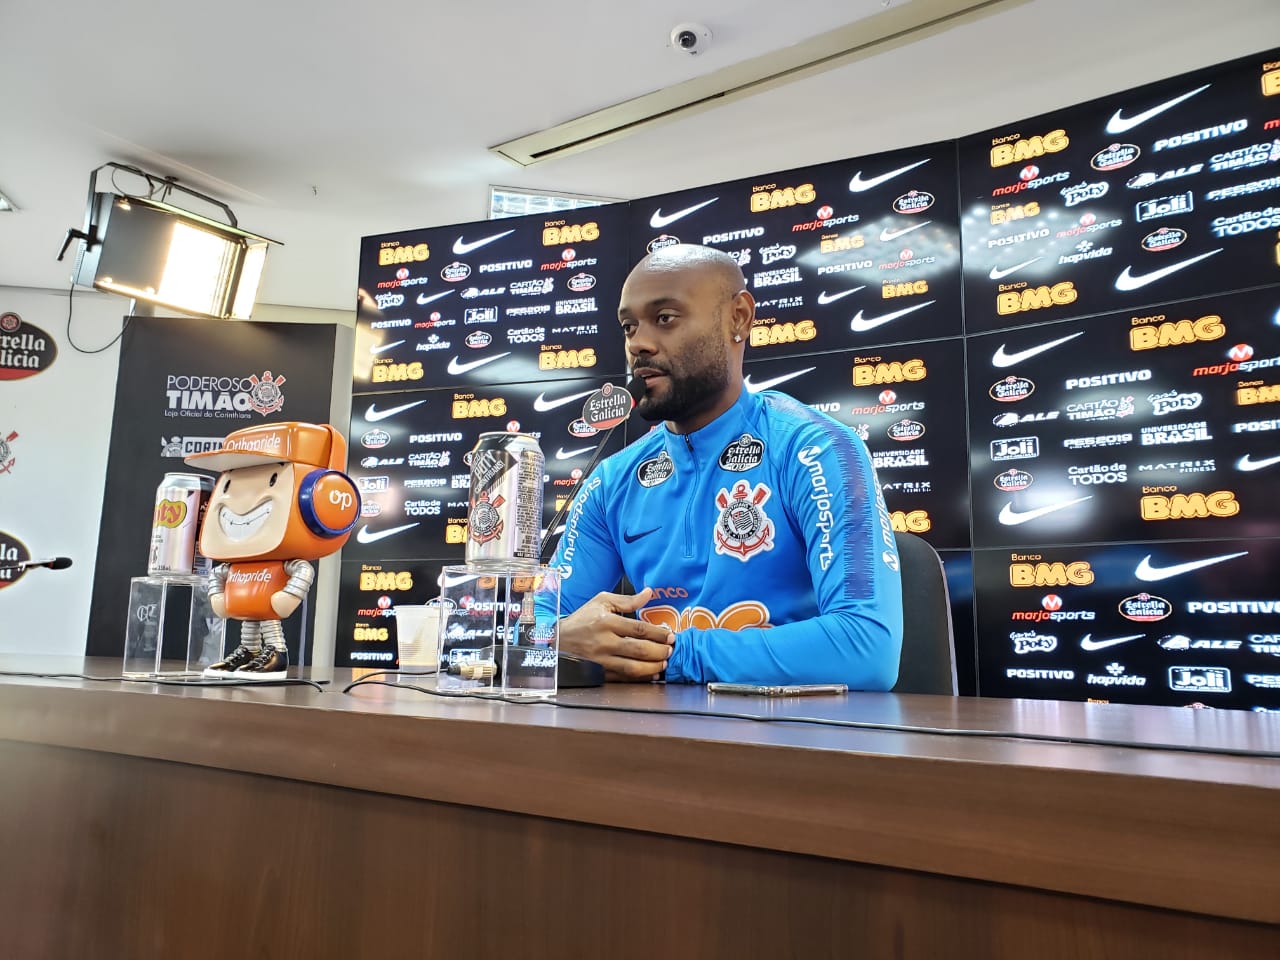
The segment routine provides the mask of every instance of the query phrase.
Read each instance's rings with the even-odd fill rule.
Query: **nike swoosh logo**
[[[934,299],[923,303],[871,319],[864,319],[862,309],[851,319],[850,329],[855,332],[863,332],[868,331],[900,317],[933,304]]]
[[[1274,456],[1261,460],[1252,460],[1250,455],[1246,454],[1239,459],[1235,465],[1237,470],[1250,472],[1268,467],[1280,462],[1280,456]]]
[[[594,449],[594,446],[588,446],[570,451],[564,451],[562,447],[558,448],[554,458],[561,461],[575,458]]]
[[[1105,640],[1091,640],[1091,634],[1086,634],[1080,641],[1080,646],[1082,650],[1089,651],[1094,651],[1101,650],[1147,636],[1145,634],[1133,635],[1124,637],[1112,638]]]
[[[624,532],[623,537],[624,541],[628,543],[632,543],[663,528],[659,526],[636,533]]]
[[[992,356],[991,362],[993,366],[1000,368],[1009,367],[1069,341],[1083,334],[1082,331],[1061,338],[1020,351],[1010,353],[1006,351],[1003,342]]]
[[[534,409],[539,412],[548,412],[573,401],[579,399],[586,397],[595,392],[593,389],[552,401],[545,400],[545,393],[540,393],[533,403]]]
[[[929,162],[928,158],[869,179],[862,179],[861,171],[857,172],[849,182],[848,189],[852,192],[862,192],[875,187],[903,173]]]
[[[374,533],[369,532],[367,525],[361,527],[356,536],[357,541],[362,544],[368,544],[373,543],[415,527],[419,525],[419,522],[415,522]]]
[[[1122,117],[1122,110],[1117,110],[1112,116],[1104,129],[1108,134],[1115,135],[1123,134],[1137,126],[1207,89],[1211,84],[1206,84],[1201,87],[1162,103],[1130,118]]]
[[[1144,557],[1135,570],[1135,577],[1140,580],[1148,582],[1155,582],[1167,579],[1225,561],[1247,555],[1249,551],[1243,551],[1226,555],[1162,567],[1156,567],[1150,563],[1151,555]]]
[[[1148,273],[1136,277],[1131,274],[1131,266],[1127,266],[1124,270],[1116,279],[1114,285],[1115,289],[1122,292],[1134,291],[1174,273],[1202,260],[1222,252],[1222,247],[1214,250]]]
[[[743,384],[750,393],[756,393],[768,389],[812,371],[816,369],[815,366],[802,370],[787,374],[768,380],[758,383],[753,383],[749,375],[743,378]]]
[[[456,239],[452,248],[454,254],[461,256],[469,253],[515,232],[514,228],[488,237],[477,241],[469,242],[465,242],[461,235]]]
[[[371,403],[367,409],[365,416],[366,422],[375,423],[390,417],[426,402],[425,400],[420,400],[383,410],[376,410],[376,404]]]
[[[497,355],[465,363],[459,363],[456,356],[451,359],[447,367],[448,373],[452,375],[461,375],[489,363],[509,355],[511,352],[505,352]]]
[[[426,305],[451,294],[456,291],[452,290],[448,290],[441,293],[431,295],[419,294],[416,300],[417,305]]]
[[[860,290],[865,289],[865,285],[857,287],[835,294],[827,294],[824,290],[819,294],[817,298],[818,305],[825,305],[839,300]]]
[[[472,581],[476,578],[477,574],[465,574],[460,576],[452,576],[442,575],[440,585],[443,588],[448,588]]]
[[[1006,525],[1019,525],[1092,498],[1092,495],[1086,496],[1026,511],[1015,511],[1012,507],[1012,503],[1006,504],[1001,510],[998,516],[999,523]]]
[[[895,231],[890,231],[884,228],[881,232],[880,239],[883,242],[889,242],[898,238],[912,231],[920,228],[932,222],[930,221],[926,221]]]
[[[989,274],[990,279],[995,280],[999,280],[1009,275],[1042,259],[1042,257],[1036,257],[1009,268],[1001,269],[997,267],[993,267]]]
[[[402,339],[402,340],[370,348],[370,353],[375,355],[407,342]]]
[[[661,208],[654,212],[650,220],[650,226],[655,229],[661,229],[696,211],[716,202],[717,197],[683,209],[671,214],[662,215]]]

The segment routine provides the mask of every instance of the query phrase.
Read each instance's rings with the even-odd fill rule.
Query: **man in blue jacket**
[[[888,690],[896,681],[901,644],[901,587],[891,522],[867,449],[851,429],[779,392],[745,390],[741,368],[756,308],[739,266],[720,250],[681,244],[654,252],[633,269],[622,289],[619,318],[633,375],[645,381],[637,411],[648,420],[665,422],[605,461],[582,483],[552,564],[562,571],[560,648],[601,663],[611,679],[645,680],[664,672],[668,681],[782,683],[845,682],[853,689]],[[635,596],[611,593],[622,576],[642,588]]]

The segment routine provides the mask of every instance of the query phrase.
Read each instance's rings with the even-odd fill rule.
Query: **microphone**
[[[540,563],[545,563],[548,558],[548,548],[554,537],[557,525],[563,520],[573,500],[571,496],[554,516],[546,529],[538,554]],[[583,478],[587,477],[598,463],[605,447],[612,434],[623,421],[619,421],[609,428],[600,439],[592,456],[583,472]],[[632,401],[632,408],[646,392],[646,383],[641,377],[632,377],[627,383],[625,388]],[[587,403],[592,402],[589,397]]]
[[[56,570],[65,569],[73,565],[73,560],[68,557],[57,557],[49,559],[24,561],[9,565],[0,566],[0,572],[7,571],[11,574],[15,572],[22,572],[28,569],[43,567]]]

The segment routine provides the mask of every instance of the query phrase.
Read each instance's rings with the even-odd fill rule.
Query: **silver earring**
[[[742,341],[742,337],[739,335],[735,335],[733,339],[735,343],[739,343]]]

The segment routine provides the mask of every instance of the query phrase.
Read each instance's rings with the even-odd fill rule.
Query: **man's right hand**
[[[607,679],[633,681],[650,679],[664,670],[676,637],[666,628],[626,616],[644,607],[654,596],[650,587],[632,596],[601,592],[573,613],[559,621],[560,650],[600,663],[605,668]]]

